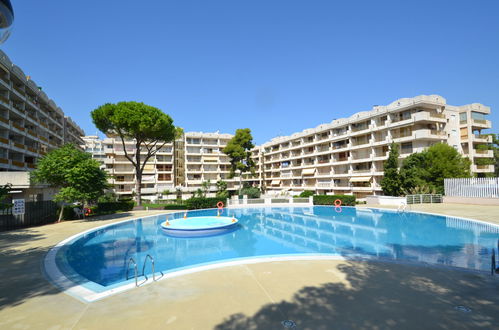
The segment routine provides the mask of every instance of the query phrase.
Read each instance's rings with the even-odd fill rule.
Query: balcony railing
[[[25,129],[26,128],[22,127],[14,122],[11,122],[13,127],[21,131],[25,131]]]
[[[11,163],[13,165],[19,167],[25,167],[25,163],[24,162],[16,161],[12,160]]]
[[[1,101],[6,104],[10,104],[10,101],[5,97],[0,95],[0,101]]]

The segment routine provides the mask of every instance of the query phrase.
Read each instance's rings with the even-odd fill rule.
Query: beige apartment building
[[[476,145],[491,143],[491,137],[481,135],[481,130],[491,128],[491,122],[485,118],[490,112],[490,108],[478,103],[461,106],[448,105],[443,97],[437,95],[421,96],[400,99],[386,106],[374,106],[371,111],[359,112],[347,118],[340,119],[288,136],[275,138],[252,151],[258,166],[258,179],[246,177],[246,181],[265,186],[267,191],[277,193],[285,191],[296,192],[312,190],[320,194],[352,194],[361,199],[368,195],[382,195],[380,183],[383,176],[383,164],[388,157],[389,145],[393,142],[400,144],[400,155],[402,159],[415,152],[419,152],[438,142],[444,142],[452,146],[473,162],[472,171],[479,175],[494,172],[493,165],[476,165],[477,158],[493,158],[491,150],[478,150]]]
[[[386,106],[374,106],[372,110],[363,112],[288,136],[275,138],[251,150],[257,166],[256,176],[243,175],[243,181],[262,187],[272,194],[297,194],[305,190],[312,190],[319,194],[352,194],[361,199],[368,195],[382,195],[380,183],[384,173],[383,164],[388,157],[389,145],[393,142],[400,144],[400,158],[402,159],[415,152],[419,152],[438,142],[445,142],[473,161],[472,171],[479,176],[494,172],[494,165],[477,165],[476,160],[480,158],[493,158],[492,151],[478,149],[477,145],[492,143],[491,137],[481,135],[482,130],[491,128],[491,122],[485,118],[490,112],[490,108],[478,103],[461,106],[448,105],[443,97],[436,95],[422,96],[400,99]],[[231,190],[239,189],[239,178],[229,179],[229,159],[221,151],[231,138],[231,134],[188,132],[182,138],[163,147],[145,167],[142,192],[146,199],[168,198],[163,192],[168,189],[172,193],[178,187],[190,195],[200,187],[202,182],[209,180],[213,184],[219,180],[227,181]],[[106,168],[113,177],[112,181],[118,194],[131,195],[135,187],[135,179],[133,167],[125,157],[119,140],[110,138],[103,140]],[[133,141],[128,141],[126,149],[131,153],[135,152]]]
[[[229,179],[229,158],[221,152],[233,135],[216,133],[186,132],[183,137],[172,143],[165,144],[145,165],[142,180],[142,198],[151,200],[176,198],[176,190],[181,189],[184,198],[191,197],[194,192],[201,187],[202,182],[210,181],[211,195],[216,191],[216,181],[221,180],[227,181],[229,189],[236,189],[240,179]],[[111,177],[110,182],[114,187],[115,192],[122,196],[131,196],[135,191],[135,169],[126,157],[121,140],[117,138],[107,138],[102,141],[103,152],[106,156],[103,160],[106,170]],[[85,148],[88,152],[97,153],[99,142],[93,137],[85,137]],[[130,140],[125,142],[127,154],[134,155],[136,151],[134,141]]]
[[[41,89],[37,84],[18,67],[12,63],[6,54],[0,51],[0,171],[28,171],[35,168],[37,160],[49,151],[59,147],[66,143],[73,143],[79,147],[83,142],[81,138],[84,134],[83,130],[67,116],[63,112]]]

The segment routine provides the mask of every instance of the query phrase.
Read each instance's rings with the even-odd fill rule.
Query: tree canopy
[[[444,194],[444,178],[462,178],[471,177],[470,167],[471,163],[467,158],[463,158],[456,149],[444,143],[439,143],[432,146],[420,153],[415,153],[405,159],[400,170],[400,174],[403,190],[409,193],[415,190],[426,190],[440,194]]]
[[[31,172],[31,180],[35,183],[45,183],[55,188],[59,188],[58,192],[55,196],[55,200],[68,203],[79,202],[83,203],[96,200],[104,194],[104,190],[108,187],[106,173],[100,169],[100,164],[96,160],[92,159],[91,155],[78,149],[73,144],[67,144],[60,148],[53,150],[39,160],[35,171]]]
[[[136,179],[137,204],[141,206],[141,190],[142,174],[146,163],[152,157],[167,143],[173,141],[182,132],[173,125],[173,121],[171,117],[163,112],[159,109],[139,102],[119,102],[115,104],[108,103],[103,105],[92,111],[91,116],[96,127],[101,131],[107,135],[113,136],[118,136],[121,140],[126,158],[131,162],[135,169]],[[129,152],[125,146],[125,141],[130,139],[134,140],[135,146],[135,150],[142,150],[145,154]]]
[[[401,182],[398,168],[399,148],[398,144],[392,141],[388,158],[384,165],[384,176],[381,182],[381,186],[385,195],[392,196],[400,196],[402,192]]]
[[[242,171],[240,173],[248,172],[255,173],[255,164],[251,157],[251,149],[254,148],[253,139],[249,127],[244,129],[237,129],[235,135],[227,144],[223,151],[230,159],[230,178],[234,177],[236,170]]]

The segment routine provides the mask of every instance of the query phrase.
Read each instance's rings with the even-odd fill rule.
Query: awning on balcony
[[[309,168],[311,169],[306,169],[302,170],[302,175],[314,175],[316,171],[316,169],[314,168]]]
[[[272,180],[271,185],[278,185],[282,182],[280,180]]]
[[[372,178],[371,176],[366,176],[368,177],[354,177],[350,178],[349,182],[370,182]]]
[[[218,157],[216,156],[203,156],[203,161],[213,162],[217,162],[218,161]]]
[[[144,175],[143,177],[142,175],[142,179],[143,183],[145,181],[155,181],[156,177],[155,179],[155,175]],[[130,181],[132,181],[131,179]]]

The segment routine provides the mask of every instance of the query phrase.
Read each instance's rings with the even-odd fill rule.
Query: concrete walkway
[[[103,219],[91,221],[73,221],[27,229],[0,233],[0,329],[116,329],[285,329],[281,322],[285,320],[295,321],[299,329],[499,329],[499,278],[463,271],[451,271],[445,268],[419,266],[380,262],[326,261],[287,261],[234,266],[191,274],[162,281],[124,292],[90,304],[83,303],[61,292],[46,281],[41,270],[42,259],[51,247],[71,235],[96,226],[153,213],[143,211],[119,215],[119,219]],[[498,222],[499,207],[436,204],[415,206],[413,209]],[[461,305],[470,308],[470,313],[455,307]]]

